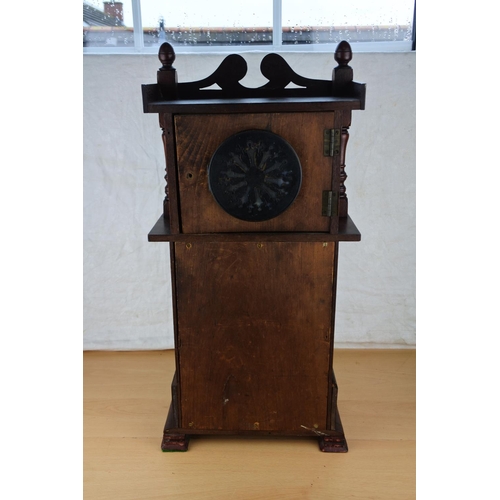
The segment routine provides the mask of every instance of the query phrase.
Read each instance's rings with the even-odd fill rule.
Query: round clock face
[[[298,156],[288,142],[276,134],[263,130],[249,130],[232,135],[220,145],[212,157],[208,169],[209,188],[218,204],[230,215],[242,220],[256,222],[269,220],[283,213],[293,202],[299,193],[302,177],[302,170]]]

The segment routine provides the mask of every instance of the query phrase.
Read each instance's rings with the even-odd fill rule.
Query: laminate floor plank
[[[85,500],[226,499],[294,500],[299,499],[354,499],[407,500],[415,498],[415,350],[335,350],[335,371],[339,388],[339,408],[349,447],[347,454],[321,453],[316,440],[305,438],[251,438],[204,436],[191,438],[188,452],[164,453],[160,450],[162,431],[170,401],[170,384],[174,370],[174,351],[126,352],[84,352],[84,496]]]

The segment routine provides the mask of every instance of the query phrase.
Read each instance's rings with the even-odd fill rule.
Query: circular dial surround
[[[298,156],[290,144],[277,134],[264,130],[247,130],[230,136],[217,148],[210,161],[208,169],[209,188],[217,203],[231,216],[246,221],[257,222],[269,220],[283,213],[294,201],[300,190],[302,179],[302,169]]]

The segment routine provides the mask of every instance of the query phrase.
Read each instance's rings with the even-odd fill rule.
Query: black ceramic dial
[[[208,169],[209,187],[217,203],[229,214],[241,220],[258,222],[271,219],[283,213],[293,202],[299,193],[302,177],[302,172],[299,158],[289,143],[276,134],[263,130],[248,130],[231,136],[221,144],[212,157]]]

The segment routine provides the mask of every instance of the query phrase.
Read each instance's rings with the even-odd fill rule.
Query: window
[[[83,0],[83,42],[84,52],[97,53],[156,53],[160,44],[167,41],[175,47],[176,52],[230,50],[237,46],[238,51],[263,49],[288,50],[329,50],[343,39],[356,44],[356,51],[369,50],[411,50],[414,33],[414,0],[352,0],[348,2],[332,0],[253,0],[249,2],[229,2],[225,0],[184,0],[175,2],[171,0],[125,0],[119,1]]]

